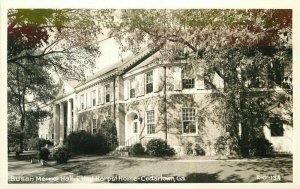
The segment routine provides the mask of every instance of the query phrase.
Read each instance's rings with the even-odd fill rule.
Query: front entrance
[[[125,122],[125,146],[130,146],[134,145],[134,144],[139,142],[140,126],[138,113],[132,112],[128,114],[127,114]]]

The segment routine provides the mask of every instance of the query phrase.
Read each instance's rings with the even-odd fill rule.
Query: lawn
[[[176,160],[137,158],[124,158],[104,156],[100,157],[95,156],[89,157],[74,157],[68,164],[60,165],[52,165],[56,169],[74,173],[76,175],[91,177],[115,177],[117,176],[131,178],[138,178],[138,180],[120,180],[126,182],[146,182],[145,177],[150,182],[165,182],[167,181],[153,180],[153,178],[167,177],[182,178],[184,179],[176,180],[176,182],[188,182],[197,183],[242,182],[292,182],[292,157],[287,157],[265,158],[258,159],[224,160]],[[99,182],[103,182],[103,180],[98,180]]]
[[[211,160],[203,157],[177,158],[168,159],[160,158],[141,158],[125,157],[86,155],[84,156],[76,156],[70,159],[68,163],[59,165],[52,161],[48,162],[48,166],[43,166],[39,163],[31,164],[29,159],[17,160],[13,158],[9,158],[8,169],[9,178],[16,177],[35,178],[31,181],[8,181],[11,183],[46,183],[95,182],[161,182],[159,183],[170,182],[199,183],[245,183],[268,182],[292,182],[292,164],[292,157],[280,157],[253,159],[219,160]],[[47,180],[41,180],[40,177],[45,177]]]

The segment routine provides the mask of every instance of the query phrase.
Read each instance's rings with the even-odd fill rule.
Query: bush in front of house
[[[254,138],[249,141],[250,143],[249,149],[250,153],[250,156],[265,157],[269,154],[272,153],[273,149],[272,143],[268,142],[270,141],[268,140],[263,137],[256,137],[258,138]]]
[[[102,134],[98,133],[93,135],[83,130],[79,130],[81,131],[76,131],[71,133],[64,141],[64,143],[69,149],[70,147],[71,152],[75,154],[99,154],[103,155],[109,152],[110,151],[109,147],[105,138]]]
[[[57,147],[59,148],[55,149],[53,156],[54,160],[59,164],[67,163],[67,162],[71,157],[71,153],[69,148],[65,146],[61,147]]]
[[[38,160],[39,159],[46,160],[46,162],[49,158],[50,153],[49,149],[45,148],[41,148],[41,151],[40,149],[37,155]]]
[[[150,156],[151,155],[159,157],[166,156],[170,156],[170,157],[175,155],[175,149],[166,144],[168,143],[162,139],[151,139],[147,144],[147,152]]]
[[[133,145],[132,150],[132,155],[144,155],[145,153],[145,149],[142,145],[141,143],[137,143]]]
[[[54,145],[52,141],[36,137],[37,138],[32,138],[28,140],[28,148],[32,150],[41,150],[41,148],[46,146],[47,144],[52,146]]]

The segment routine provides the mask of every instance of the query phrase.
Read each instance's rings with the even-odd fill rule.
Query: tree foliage
[[[8,95],[9,97],[8,104],[15,107],[14,110],[19,120],[20,136],[20,145],[23,150],[24,129],[28,110],[36,111],[39,116],[38,104],[46,102],[53,98],[54,94],[52,89],[54,88],[54,73],[58,74],[61,78],[84,79],[86,69],[90,69],[94,66],[95,60],[100,53],[99,48],[98,38],[102,33],[102,29],[107,26],[112,18],[108,15],[110,11],[104,10],[99,11],[82,9],[83,10],[69,9],[10,9],[8,12],[8,23],[7,30],[8,34],[7,51],[8,77]]]
[[[262,130],[268,119],[273,116],[279,116],[281,120],[285,120],[288,124],[292,126],[292,85],[283,82],[283,78],[291,80],[292,72],[291,66],[292,62],[292,10],[279,9],[251,9],[247,10],[237,9],[217,10],[209,9],[197,10],[121,10],[119,20],[110,31],[121,45],[122,50],[138,51],[144,45],[156,46],[163,44],[161,58],[174,62],[180,57],[188,58],[191,63],[195,63],[204,68],[204,80],[208,88],[218,93],[212,93],[211,97],[218,100],[223,108],[217,110],[222,116],[220,120],[222,125],[226,127],[231,137],[231,149],[238,153],[249,153],[247,146],[253,137],[258,135]],[[225,90],[220,89],[213,83],[211,75],[215,72],[225,81]],[[286,109],[286,113],[271,111],[280,105],[282,109]],[[239,125],[242,125],[242,136],[239,135]],[[257,88],[269,89],[263,91]]]

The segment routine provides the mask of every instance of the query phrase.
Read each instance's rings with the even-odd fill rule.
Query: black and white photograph
[[[8,6],[1,10],[1,32],[6,32],[1,45],[6,52],[1,59],[5,80],[3,93],[5,98],[0,118],[5,120],[3,125],[5,145],[1,155],[6,157],[1,163],[6,164],[5,186],[40,184],[63,184],[67,187],[71,184],[91,184],[95,187],[126,184],[161,186],[172,184],[195,184],[190,186],[201,188],[203,183],[252,183],[291,184],[298,182],[294,168],[295,136],[293,89],[294,79],[294,11],[293,7],[283,8],[146,8],[112,8],[28,7]]]

